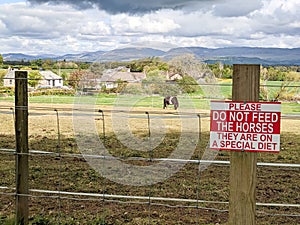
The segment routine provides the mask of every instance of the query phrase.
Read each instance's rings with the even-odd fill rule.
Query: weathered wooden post
[[[28,204],[28,178],[29,174],[28,159],[28,91],[27,71],[15,71],[15,125],[16,147],[16,153],[17,151],[16,160],[16,225],[24,225],[28,224],[28,217],[29,213]]]
[[[256,198],[256,175],[257,153],[247,152],[231,152],[230,161],[230,186],[229,209],[229,225],[251,225],[255,224]],[[233,65],[233,78],[232,101],[253,101],[257,102],[259,99],[260,66],[260,65]]]

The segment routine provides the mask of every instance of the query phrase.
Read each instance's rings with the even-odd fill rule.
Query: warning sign
[[[262,152],[269,152],[278,153],[280,150],[280,127],[281,105],[279,102],[252,102],[230,101],[211,101],[210,126],[210,148],[217,150],[245,151]]]

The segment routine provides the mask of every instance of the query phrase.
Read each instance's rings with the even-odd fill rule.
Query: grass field
[[[32,104],[36,103],[39,104],[45,104],[50,105],[54,107],[58,104],[68,104],[72,105],[78,101],[88,104],[94,105],[98,107],[119,105],[122,104],[126,106],[126,104],[132,104],[129,106],[140,107],[149,108],[149,107],[153,108],[158,109],[162,108],[163,102],[163,96],[132,96],[124,96],[112,94],[101,94],[93,97],[89,96],[57,96],[53,95],[29,97],[29,103]],[[193,96],[178,96],[179,102],[182,109],[186,108],[187,109],[192,108],[198,110],[210,110],[210,99],[206,99],[201,97]],[[291,102],[283,101],[281,108],[282,114],[300,114],[300,107],[299,103],[295,102]],[[11,105],[14,101],[14,97],[0,97],[0,101]]]
[[[104,177],[91,167],[82,156],[72,156],[68,154],[81,154],[74,133],[74,124],[78,120],[72,115],[74,97],[43,96],[38,98],[30,98],[29,123],[29,149],[61,153],[61,155],[44,154],[31,154],[30,159],[29,188],[55,191],[78,192],[113,195],[138,196],[149,196],[167,198],[192,199],[227,202],[229,194],[229,165],[212,165],[198,174],[199,164],[187,163],[182,169],[163,181],[149,186],[137,186],[120,184]],[[198,209],[193,203],[175,202],[154,200],[150,203],[146,200],[115,199],[89,196],[63,195],[31,192],[30,203],[30,223],[36,224],[191,224],[225,224],[228,218],[228,204],[198,203]],[[99,136],[110,153],[124,162],[130,164],[142,166],[155,165],[156,162],[134,160],[130,157],[158,158],[169,157],[179,143],[182,130],[182,125],[172,107],[162,111],[162,98],[158,96],[143,98],[134,98],[114,103],[116,96],[104,96],[96,99],[97,105],[104,111],[106,136],[104,140],[100,113],[95,112],[95,125]],[[265,167],[259,166],[257,172],[257,202],[264,203],[280,203],[299,204],[299,168]],[[157,145],[152,152],[135,150],[120,141],[120,134],[127,138],[128,133],[118,133],[113,126],[113,113],[119,114],[115,110],[114,105],[123,106],[123,102],[134,103],[127,116],[130,131],[136,139],[146,140],[148,135],[146,111],[150,112],[153,136],[162,132],[161,126],[165,127],[166,134],[159,143],[151,143]],[[283,117],[282,121],[281,150],[279,154],[259,153],[258,162],[289,163],[299,163],[300,155],[300,120],[296,117]],[[285,215],[299,215],[299,207],[285,207],[257,206],[257,224],[298,224],[299,217]],[[0,101],[0,148],[11,149],[15,148],[14,134],[13,115],[10,109],[13,105],[13,101]],[[209,100],[192,98],[197,102],[196,112],[201,114],[201,136],[191,157],[193,159],[204,159],[209,137],[209,120],[207,116],[209,111]],[[15,155],[1,152],[0,174],[2,178],[0,186],[15,188]],[[14,213],[14,207],[15,201],[12,189],[3,189],[0,198],[0,224],[12,224]],[[217,152],[215,160],[229,160],[229,152]],[[93,100],[85,95],[85,99],[76,99],[93,106]],[[58,133],[56,113],[54,109],[58,110],[60,129]],[[195,116],[187,119],[197,124],[199,119]],[[58,103],[64,97],[63,104]],[[42,99],[34,103],[33,99]],[[90,113],[95,111],[85,108]],[[190,130],[192,136],[195,130]],[[121,113],[118,118],[123,118]]]

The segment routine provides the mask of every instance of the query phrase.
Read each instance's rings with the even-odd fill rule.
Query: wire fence
[[[109,191],[103,191],[108,188],[111,182],[104,179],[101,182],[103,187],[102,193],[70,191],[63,182],[66,168],[63,164],[65,159],[76,159],[83,163],[85,158],[100,158],[110,161],[109,156],[93,155],[85,155],[78,153],[71,153],[58,151],[34,150],[30,150],[28,155],[31,157],[38,157],[38,160],[48,161],[49,158],[53,158],[58,162],[59,166],[56,179],[60,181],[53,187],[57,190],[43,189],[30,189],[28,196],[32,199],[54,199],[58,201],[57,212],[61,216],[65,210],[63,207],[64,201],[87,202],[100,202],[105,209],[105,204],[111,204],[144,205],[148,206],[147,210],[149,215],[148,222],[149,224],[153,223],[152,213],[156,210],[152,207],[177,208],[190,208],[196,210],[194,217],[200,218],[203,210],[227,215],[228,211],[228,201],[206,200],[202,198],[207,196],[208,192],[204,195],[196,192],[203,188],[200,183],[207,181],[202,176],[206,171],[200,173],[198,167],[204,164],[209,164],[212,168],[219,167],[228,167],[230,163],[228,160],[211,160],[191,159],[187,160],[172,158],[152,158],[151,162],[169,161],[175,163],[182,163],[196,166],[193,168],[194,176],[198,177],[198,182],[193,181],[193,193],[191,197],[176,195],[179,197],[164,196],[160,196],[160,191],[157,191],[155,185],[145,188],[146,190],[139,191],[127,194],[120,194],[115,190],[110,191],[115,193],[109,194]],[[277,203],[279,202],[268,203],[258,202],[256,207],[279,208],[287,208],[292,209],[290,213],[277,213],[258,210],[258,216],[298,218],[300,217],[299,209],[300,205],[296,203]],[[270,163],[260,162],[257,166],[262,167],[282,168],[278,170],[279,174],[283,169],[289,169],[288,173],[296,175],[299,171],[300,164],[288,163]],[[58,123],[63,121],[66,116],[71,116],[68,108],[65,113],[57,114],[56,136],[56,142],[59,147],[63,133]],[[2,196],[9,196],[13,198],[16,196],[15,190],[12,184],[8,186],[1,185],[0,190]],[[43,111],[38,114],[29,113],[30,117],[41,116],[56,116],[48,110],[54,109],[50,107],[46,108],[37,107],[31,109],[37,111]],[[129,162],[136,161],[144,161],[149,162],[151,158],[141,157],[115,157],[114,158],[120,160],[125,160]],[[14,158],[17,154],[14,148],[1,148],[0,153]],[[3,107],[0,113],[11,117],[13,114],[13,108]],[[178,119],[178,115],[172,113],[160,113],[160,117]],[[105,114],[114,113],[121,113],[118,111],[110,111],[105,112]],[[141,112],[137,111],[132,113],[137,115]],[[135,117],[135,119],[141,119],[141,117]],[[200,224],[199,220],[194,223]],[[61,112],[56,109],[56,113]],[[36,160],[32,159],[33,164]],[[159,110],[154,113],[158,114]],[[63,218],[58,219],[63,221]],[[146,193],[149,195],[142,195]],[[73,171],[69,171],[71,174]],[[67,189],[67,191],[62,190]],[[134,194],[139,193],[139,195]]]
[[[83,154],[79,152],[74,143],[75,139],[68,137],[72,131],[72,122],[78,113],[75,107],[53,107],[33,105],[29,107],[30,126],[38,129],[30,135],[31,149],[28,154],[30,158],[30,191],[27,196],[31,199],[32,217],[38,215],[47,217],[52,216],[58,224],[68,221],[68,214],[81,221],[81,217],[71,212],[75,210],[86,215],[86,221],[92,221],[96,217],[101,219],[103,223],[118,220],[132,224],[155,224],[158,220],[163,224],[196,224],[225,222],[228,215],[228,171],[230,163],[228,160],[229,154],[223,152],[215,159],[211,160],[201,159],[207,149],[207,135],[203,124],[209,120],[208,112],[191,113],[185,112],[179,115],[173,111],[162,111],[155,109],[150,112],[151,121],[161,119],[168,122],[169,130],[175,133],[178,128],[176,121],[183,117],[188,120],[200,120],[198,132],[201,138],[191,159],[162,157],[169,154],[158,154],[165,149],[158,148],[153,156],[147,154],[135,155],[130,151],[127,156],[116,152],[112,155]],[[291,224],[298,222],[300,217],[300,211],[299,196],[297,196],[297,187],[300,164],[297,164],[299,151],[296,144],[294,151],[296,155],[286,163],[275,162],[278,157],[268,157],[272,162],[258,162],[258,199],[270,201],[265,202],[257,201],[257,219],[269,217],[271,222],[279,219]],[[160,183],[142,187],[132,187],[116,183],[97,174],[87,163],[87,158],[109,162],[113,159],[129,163],[136,163],[143,166],[167,161],[176,164],[185,164],[184,168],[173,176]],[[0,134],[3,139],[0,151],[2,161],[2,175],[3,179],[0,186],[0,196],[2,200],[0,221],[4,221],[9,215],[4,213],[13,214],[14,204],[12,200],[16,197],[14,182],[14,160],[17,155],[14,145],[14,106],[4,103],[0,108],[0,115],[4,125],[1,130]],[[118,114],[121,118],[123,111],[111,109],[100,109],[105,116],[106,127],[101,126],[105,123],[98,108],[92,111],[88,110],[83,114],[95,117],[100,139],[105,140],[108,148],[110,144],[113,151],[121,147],[113,145],[117,141],[112,134],[109,117],[112,114]],[[136,128],[147,136],[147,117],[144,110],[132,110],[127,116],[140,126]],[[180,212],[172,211],[180,214],[179,218],[172,216],[166,216],[168,209],[182,210],[186,216],[182,216]],[[284,190],[281,182],[289,182],[296,189]],[[283,119],[299,120],[299,115],[282,115]],[[271,182],[265,186],[267,176],[275,183],[273,188]],[[118,209],[120,213],[113,212],[111,208]],[[275,182],[273,175],[279,180]],[[135,221],[131,218],[141,218]],[[111,214],[117,218],[110,218]],[[45,122],[50,119],[50,123]]]

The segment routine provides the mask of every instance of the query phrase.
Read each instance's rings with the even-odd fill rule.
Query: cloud
[[[192,3],[199,2],[208,2],[208,0],[150,0],[152,1],[146,0],[135,0],[137,1],[129,0],[82,0],[84,1],[78,0],[29,0],[27,1],[33,4],[42,4],[46,3],[53,4],[69,4],[81,9],[85,9],[90,8],[97,7],[108,12],[112,14],[122,13],[126,13],[135,14],[144,13],[161,9],[177,9],[182,8]]]
[[[237,46],[284,47],[300,47],[300,0],[256,0],[245,2],[240,0],[182,1],[177,0],[153,1],[140,1],[136,3],[130,0],[114,0],[111,5],[104,1],[50,1],[31,0],[30,3],[25,2],[0,4],[0,53],[8,52],[47,53],[59,54],[103,50],[109,50],[121,47],[140,45],[149,43],[168,43],[168,46],[181,47],[191,46],[214,47]],[[99,9],[101,4],[109,4],[110,11]],[[127,6],[127,12],[121,5],[127,3],[132,7]],[[134,14],[134,7],[140,11]],[[58,4],[62,2],[70,2],[70,4]],[[160,10],[149,10],[156,8]],[[73,6],[77,3],[77,8]]]
[[[273,35],[278,37],[283,35],[286,36],[294,36],[299,38],[300,32],[300,1],[296,0],[271,0],[267,1],[264,1],[264,4],[261,10],[256,11],[252,14],[250,18],[252,22],[253,33],[260,32],[269,35]]]
[[[250,13],[255,10],[259,9],[262,5],[262,0],[258,0],[244,1],[241,4],[241,0],[150,0],[135,0],[137,1],[129,0],[61,0],[29,0],[27,1],[33,4],[66,4],[71,5],[79,9],[85,9],[97,7],[98,9],[106,11],[111,14],[127,13],[130,14],[142,14],[160,10],[163,9],[171,9],[176,10],[183,9],[189,11],[201,11],[206,12],[212,10],[216,16],[227,17],[233,17],[246,15]]]
[[[233,0],[225,0],[221,2],[219,2],[213,6],[213,9],[214,15],[222,17],[236,17],[243,16],[247,15],[256,10],[260,9],[263,5],[262,0],[253,0],[249,1]]]

